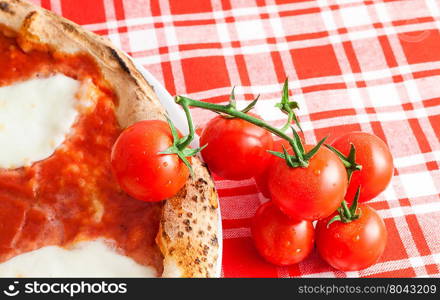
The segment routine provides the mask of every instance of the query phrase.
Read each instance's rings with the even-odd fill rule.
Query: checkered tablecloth
[[[434,0],[157,0],[32,0],[100,34],[106,35],[119,47],[130,54],[160,81],[172,95],[181,94],[206,101],[225,102],[233,85],[237,86],[236,93],[240,106],[261,93],[261,100],[256,110],[266,120],[281,126],[284,117],[273,105],[279,100],[282,83],[288,75],[292,94],[301,107],[299,115],[307,142],[312,143],[327,135],[332,139],[346,131],[359,130],[375,133],[389,145],[395,160],[395,175],[388,189],[370,203],[385,220],[389,235],[388,245],[379,263],[363,271],[346,273],[334,270],[321,260],[315,253],[298,265],[283,268],[272,266],[259,258],[251,240],[249,226],[251,218],[260,204],[266,200],[257,190],[253,180],[229,181],[215,177],[221,203],[224,235],[223,276],[228,277],[415,277],[440,277],[440,142],[440,1]],[[196,109],[192,112],[200,129],[214,114]]]

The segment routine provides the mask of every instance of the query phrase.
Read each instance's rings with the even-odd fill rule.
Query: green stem
[[[348,209],[347,202],[345,201],[346,200],[342,201],[341,206],[347,219],[351,219],[352,215],[349,208]]]
[[[293,114],[291,113],[288,114],[288,119],[286,123],[280,130],[284,132],[285,131],[292,125],[290,125],[292,122],[293,118]]]
[[[181,150],[186,148],[191,143],[194,138],[195,134],[195,130],[194,125],[192,121],[192,117],[188,106],[183,106],[184,111],[187,119],[189,131],[189,134],[179,143],[178,148]]]
[[[242,119],[257,126],[265,129],[277,136],[288,141],[290,145],[291,145],[301,167],[307,167],[309,163],[302,159],[302,154],[299,148],[294,139],[286,134],[281,130],[271,126],[260,119],[254,117],[238,110],[230,104],[226,105],[222,105],[199,101],[191,99],[186,97],[180,96],[176,96],[175,102],[182,106],[185,112],[189,111],[188,106],[197,107],[209,110],[215,112],[219,113],[223,113],[234,117]]]

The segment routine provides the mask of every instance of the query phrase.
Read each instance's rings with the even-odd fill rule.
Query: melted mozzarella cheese
[[[137,263],[129,257],[119,254],[113,249],[103,240],[97,240],[78,243],[73,248],[67,249],[55,246],[49,246],[30,252],[19,255],[5,262],[0,264],[0,277],[155,277],[156,273],[153,268],[141,265]]]
[[[38,78],[18,83],[8,86],[0,87],[0,168],[18,168],[46,158],[52,155],[57,147],[61,145],[69,132],[78,115],[76,95],[80,87],[80,82],[63,75],[56,75],[48,78]]]

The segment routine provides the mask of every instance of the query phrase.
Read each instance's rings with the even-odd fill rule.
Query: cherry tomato
[[[282,211],[292,217],[307,220],[317,220],[326,217],[335,211],[339,206],[344,198],[347,187],[347,174],[344,166],[338,156],[326,148],[322,146],[315,155],[310,159],[308,167],[304,168],[300,167],[294,168],[289,167],[285,161],[281,159],[271,166],[268,182],[270,193],[273,201]],[[303,148],[307,151],[311,150],[313,146],[307,145]]]
[[[184,185],[189,177],[189,170],[176,154],[167,154],[165,155],[157,153],[167,149],[173,144],[173,138],[168,123],[158,120],[152,120],[137,122],[123,131],[114,144],[111,155],[112,169],[122,189],[131,196],[139,200],[146,201],[158,201],[166,199],[175,195]]]
[[[281,159],[277,157],[269,153],[268,152],[269,160],[268,158],[267,168],[262,173],[255,176],[254,178],[258,189],[266,198],[270,198],[270,193],[268,185],[269,174],[270,166],[274,164],[277,160]],[[283,152],[282,148],[283,146],[287,149],[291,148],[290,147],[289,142],[285,141],[287,140],[281,139],[283,140],[278,140],[273,143],[273,148],[267,150],[274,150],[272,151]]]
[[[322,220],[318,221],[316,229],[316,243],[319,254],[328,264],[337,269],[343,271],[354,271],[366,268],[377,262],[381,256],[385,248],[387,240],[387,231],[383,221],[375,210],[366,205],[359,205],[357,210],[360,214],[360,218],[349,223],[344,223],[337,221],[327,226],[328,223],[334,215]]]
[[[331,145],[345,155],[348,155],[350,148],[350,144],[353,144],[356,150],[356,162],[362,166],[362,170],[353,173],[347,192],[346,199],[348,200],[353,199],[357,189],[360,185],[362,188],[362,192],[360,195],[359,202],[364,202],[372,199],[386,189],[393,175],[393,158],[386,144],[381,139],[374,135],[363,132],[352,132],[340,137],[333,142]]]
[[[241,119],[236,118],[232,119],[219,116],[211,120],[202,132],[200,143],[202,145],[208,145],[201,152],[204,160],[208,165],[211,171],[226,179],[233,180],[239,180],[251,178],[265,170],[269,157],[266,150],[272,148],[273,140],[270,132],[266,130]]]
[[[311,221],[307,221],[294,219],[284,214],[271,202],[267,202],[259,207],[253,219],[251,229],[254,242],[257,249],[261,256],[267,261],[276,265],[285,266],[295,264],[305,259],[313,249],[314,245],[314,229]]]

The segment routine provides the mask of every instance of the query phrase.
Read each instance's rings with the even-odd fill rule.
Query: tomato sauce
[[[102,93],[92,111],[81,114],[62,146],[58,148],[52,156],[27,167],[12,170],[0,169],[0,263],[22,253],[51,245],[66,247],[80,241],[103,238],[109,241],[122,253],[141,264],[155,267],[159,274],[162,270],[162,256],[155,242],[161,214],[161,204],[141,202],[130,197],[120,189],[111,173],[110,154],[112,146],[121,131],[115,116],[116,97],[104,82],[97,66],[89,56],[80,54],[68,55],[49,51],[35,50],[26,53],[21,50],[15,38],[8,37],[0,33],[0,87],[39,76],[46,77],[59,72],[81,81],[91,78]]]

